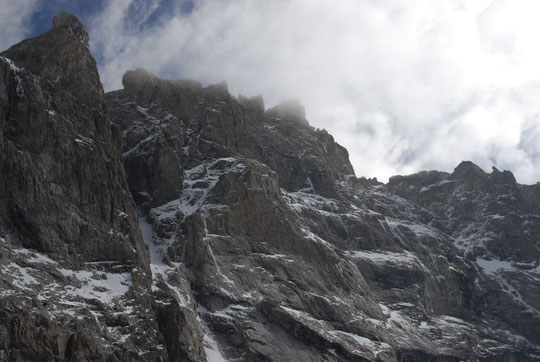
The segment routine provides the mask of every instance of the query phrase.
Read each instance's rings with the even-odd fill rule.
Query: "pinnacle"
[[[53,18],[53,29],[58,29],[66,27],[70,28],[73,32],[73,33],[77,35],[84,44],[88,47],[89,43],[89,38],[87,30],[85,26],[79,21],[77,17],[65,11],[61,11],[60,13]]]

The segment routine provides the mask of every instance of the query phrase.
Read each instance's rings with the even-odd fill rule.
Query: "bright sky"
[[[17,0],[0,0],[0,48],[4,49],[27,36],[38,34],[50,27],[52,15],[64,9],[76,14],[90,31],[92,51],[98,62],[105,90],[120,88],[122,74],[128,69],[143,67],[162,77],[199,79],[204,83],[227,81],[232,94],[263,95],[268,107],[291,97],[299,98],[305,106],[308,119],[313,126],[326,129],[347,149],[358,176],[376,177],[384,182],[393,174],[406,174],[426,169],[451,170],[463,160],[470,160],[489,171],[492,165],[513,171],[520,183],[540,182],[540,49],[537,38],[540,33],[540,1],[530,0],[197,0],[190,1],[158,0]]]

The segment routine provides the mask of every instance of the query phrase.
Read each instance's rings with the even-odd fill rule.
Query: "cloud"
[[[161,76],[171,78],[194,78],[210,84],[226,79],[232,92],[249,95],[262,94],[268,106],[290,97],[299,97],[304,104],[310,124],[328,130],[348,150],[357,174],[386,180],[391,175],[415,172],[424,169],[440,169],[450,171],[462,160],[471,160],[488,170],[492,165],[513,171],[520,182],[531,183],[540,180],[540,145],[532,135],[539,135],[540,53],[535,37],[540,31],[540,25],[534,17],[540,11],[540,5],[534,0],[442,0],[434,2],[419,0],[335,0],[202,0],[194,2],[190,12],[170,11],[149,24],[147,20],[163,5],[161,1],[117,0],[108,2],[90,24],[92,47],[98,59],[105,89],[121,88],[121,77],[125,70],[142,66]]]
[[[4,50],[16,43],[24,39],[31,31],[29,24],[30,18],[37,6],[38,0],[19,0],[15,1],[11,0],[0,0],[0,35],[0,50]]]

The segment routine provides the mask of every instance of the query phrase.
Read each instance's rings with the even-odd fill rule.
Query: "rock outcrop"
[[[387,185],[355,176],[346,151],[326,131],[310,127],[302,104],[292,99],[266,111],[262,97],[231,96],[225,83],[207,86],[192,80],[165,81],[142,69],[127,72],[123,79],[124,89],[104,94],[84,26],[70,14],[60,13],[49,32],[15,45],[0,56],[0,361],[52,360],[165,361],[528,361],[540,360],[539,307],[540,186],[517,184],[510,171],[487,173],[469,161],[459,165],[453,173],[432,171],[391,178]]]
[[[157,324],[151,311],[149,258],[138,226],[137,211],[130,195],[120,157],[120,130],[108,118],[102,89],[95,62],[89,51],[87,34],[83,25],[72,15],[61,13],[54,20],[54,28],[39,37],[23,41],[0,54],[0,296],[0,361],[43,360],[94,360],[129,359],[144,351],[150,357],[167,356],[159,348],[163,338],[157,331]]]

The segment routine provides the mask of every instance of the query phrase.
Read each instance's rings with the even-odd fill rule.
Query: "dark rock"
[[[479,264],[478,270],[481,274],[476,281],[477,287],[471,291],[474,295],[470,301],[478,313],[490,313],[497,316],[533,340],[538,338],[537,332],[533,332],[532,327],[538,320],[529,313],[531,308],[536,309],[532,300],[540,295],[531,296],[530,292],[526,286],[516,280],[527,280],[534,285],[538,285],[538,280],[528,272],[510,265],[535,263],[540,257],[537,245],[539,227],[535,206],[527,201],[527,195],[534,195],[534,186],[518,185],[510,171],[501,172],[494,167],[492,173],[488,174],[469,161],[460,164],[448,178],[442,177],[439,181],[423,173],[410,176],[392,178],[387,186],[388,190],[416,203],[432,212],[435,217],[434,224],[439,225],[440,229],[451,236],[456,246],[464,251],[469,258]],[[499,291],[506,288],[509,282],[516,290],[508,295]],[[530,307],[517,306],[525,294],[533,298],[524,303]],[[484,275],[488,276],[488,281],[484,282]],[[493,299],[493,292],[499,296]],[[421,189],[416,185],[424,185]]]
[[[2,295],[0,308],[3,330],[0,345],[8,360],[87,360],[128,359],[129,337],[148,329],[147,339],[136,347],[157,358],[160,335],[152,332],[156,325],[152,315],[146,315],[112,332],[103,327],[111,310],[129,304],[132,311],[137,312],[150,307],[149,290],[151,281],[148,255],[138,226],[136,209],[130,195],[120,157],[119,128],[111,124],[106,112],[103,91],[94,60],[89,51],[88,35],[84,26],[72,15],[62,12],[54,20],[54,27],[41,36],[23,41],[0,54],[0,224],[3,259],[0,281]],[[100,265],[112,266],[100,277],[91,277]],[[121,265],[123,270],[115,269],[115,265]]]
[[[386,186],[375,179],[356,178],[346,151],[325,131],[310,127],[299,101],[287,101],[265,112],[263,98],[231,97],[225,83],[203,87],[197,80],[165,81],[142,69],[127,72],[123,79],[124,89],[103,95],[85,28],[72,14],[60,13],[49,32],[9,48],[0,61],[0,361],[45,360],[170,361],[239,360],[306,361],[522,361],[538,359],[539,275],[540,185],[519,185],[510,171],[487,173],[471,162],[462,162],[451,174],[435,171],[392,177]]]
[[[190,160],[183,167],[193,167],[207,156],[218,158],[238,154],[264,162],[277,172],[280,185],[290,191],[311,187],[323,195],[336,198],[340,196],[335,183],[343,180],[344,175],[354,175],[346,150],[335,142],[332,136],[325,131],[313,130],[307,123],[303,106],[297,101],[288,101],[261,114],[263,107],[262,98],[248,101],[240,97],[238,101],[229,96],[225,83],[205,88],[193,87],[176,87],[177,81],[160,80],[146,71],[139,69],[125,73],[123,82],[125,89],[107,94],[107,99],[113,120],[124,128],[125,152],[135,148],[155,147],[144,141],[151,134],[161,133],[151,123],[167,121],[171,126],[164,133],[169,138],[181,140],[172,145],[178,155],[182,155]],[[148,163],[140,170],[132,169],[132,164],[143,163],[140,156],[127,162],[128,180],[141,180],[140,172],[149,167]],[[145,109],[146,115],[137,110],[137,104]],[[127,125],[126,121],[135,118],[140,119]],[[131,191],[141,192],[140,187],[136,186]],[[274,119],[277,114],[284,119],[278,121]],[[169,185],[177,180],[163,181]]]
[[[506,174],[487,174],[471,163],[463,163],[451,174],[436,171],[393,177],[386,186],[374,180],[357,179],[348,160],[348,154],[326,131],[313,129],[306,121],[303,108],[296,102],[289,102],[262,113],[263,105],[243,97],[212,96],[203,88],[175,88],[172,81],[158,80],[150,104],[147,97],[138,99],[137,91],[129,88],[106,95],[116,123],[122,125],[126,140],[124,152],[144,146],[141,141],[154,134],[183,141],[170,145],[172,152],[182,152],[183,187],[178,199],[151,209],[149,213],[157,240],[151,241],[155,246],[168,245],[165,260],[179,262],[186,267],[185,275],[205,323],[205,330],[220,348],[210,351],[232,359],[279,360],[402,360],[451,361],[469,358],[476,344],[486,343],[485,348],[493,356],[502,351],[531,351],[532,346],[525,342],[518,346],[502,333],[489,337],[488,328],[515,330],[533,340],[537,338],[523,318],[532,314],[512,303],[513,298],[499,292],[505,279],[483,283],[478,281],[485,276],[473,256],[463,257],[459,236],[450,230],[465,226],[477,214],[483,217],[492,213],[495,203],[484,204],[471,196],[483,190],[490,195],[505,195],[510,192],[508,205],[520,205],[510,200],[521,188]],[[175,125],[162,131],[149,127],[143,134],[136,125],[125,121],[133,118],[129,109],[145,106],[147,123],[175,116]],[[507,236],[529,245],[517,230],[518,223],[507,228]],[[495,246],[491,240],[484,247],[515,253],[516,249],[505,243]],[[535,291],[520,286],[522,294],[533,307]],[[138,174],[137,164],[124,157],[128,173]],[[487,235],[506,224],[498,221],[483,231]],[[501,308],[511,306],[511,317],[501,317]],[[489,338],[494,338],[502,343],[501,351],[492,346]],[[184,335],[180,343],[189,346],[191,337]],[[480,315],[488,320],[485,325],[479,322]],[[450,212],[446,204],[453,199]]]
[[[144,263],[144,255],[133,253],[137,249],[142,250],[143,246],[137,227],[133,203],[126,193],[127,187],[111,132],[110,122],[104,111],[105,105],[101,85],[94,60],[88,49],[85,27],[69,14],[61,13],[55,20],[56,27],[39,37],[24,41],[4,52],[0,61],[3,88],[2,123],[3,156],[0,160],[3,175],[0,190],[2,197],[1,219],[7,230],[14,230],[24,244],[46,252],[78,254],[85,260],[140,260]],[[128,217],[118,217],[121,212]],[[109,230],[117,230],[112,235]]]
[[[200,361],[205,359],[205,355],[202,344],[203,334],[199,324],[192,313],[187,313],[174,302],[169,304],[156,306],[156,317],[160,326],[160,330],[164,337],[169,357],[168,361]]]

